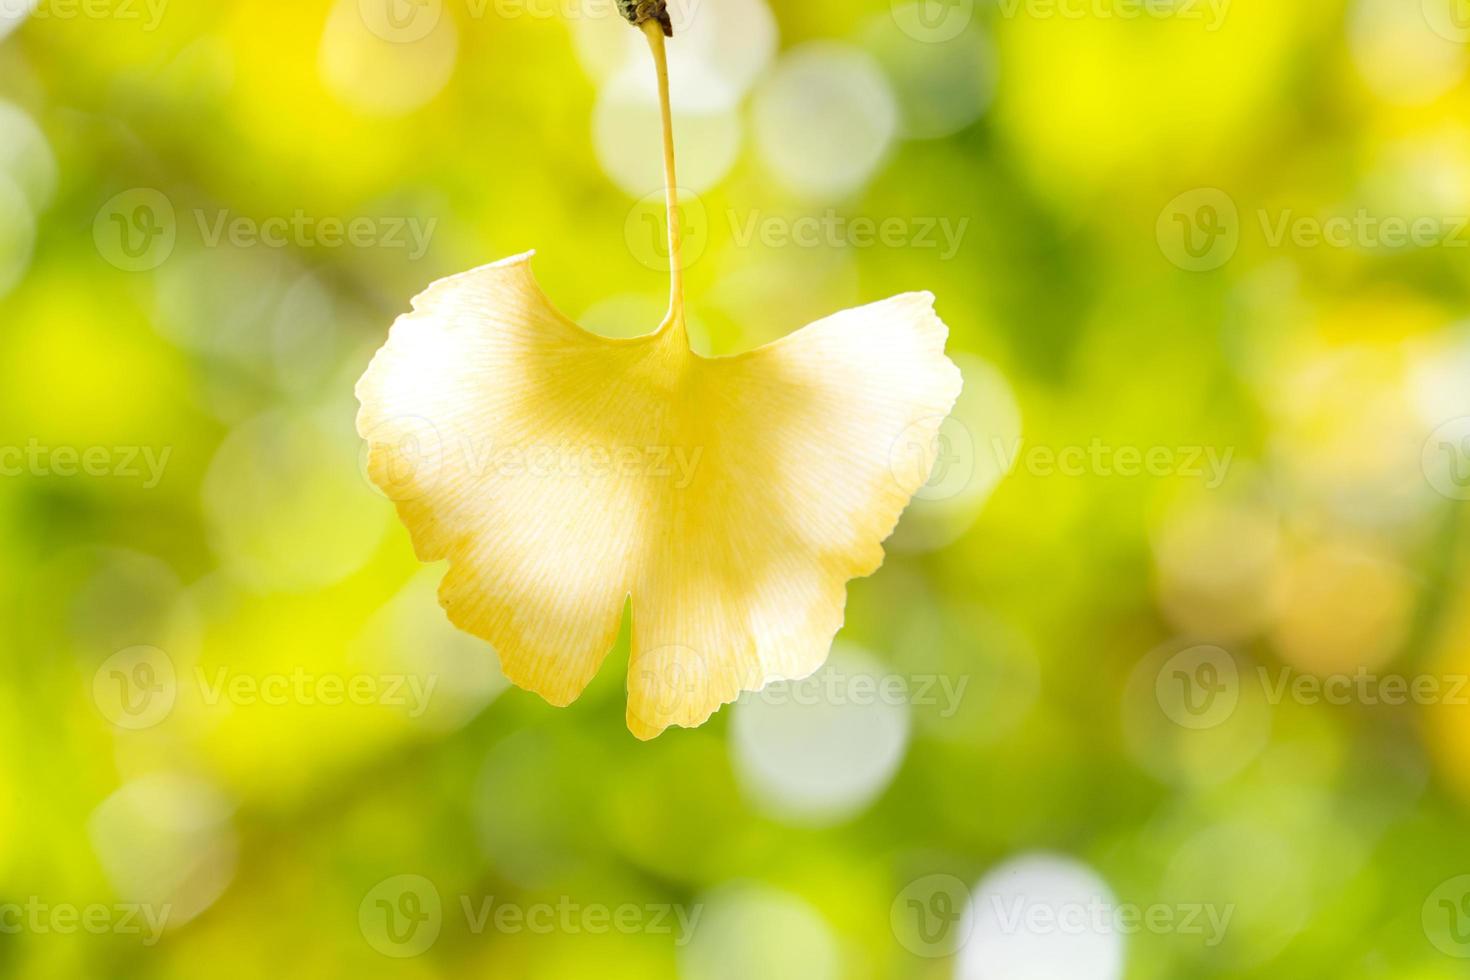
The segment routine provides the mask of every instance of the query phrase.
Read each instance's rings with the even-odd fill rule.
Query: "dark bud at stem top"
[[[666,0],[617,0],[620,12],[632,25],[639,26],[649,20],[654,20],[661,25],[666,36],[673,36],[672,24],[667,9]]]

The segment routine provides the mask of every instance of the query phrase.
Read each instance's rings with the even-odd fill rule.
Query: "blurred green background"
[[[390,506],[363,478],[352,385],[408,300],[436,278],[535,247],[542,285],[566,313],[610,336],[651,331],[666,304],[651,71],[639,37],[594,0],[0,0],[0,975],[19,977],[512,977],[1405,978],[1470,978],[1470,599],[1464,500],[1470,497],[1470,11],[1453,0],[806,0],[687,0],[672,47],[695,346],[725,354],[771,341],[823,315],[912,288],[933,290],[967,382],[933,479],[903,520],[881,572],[851,586],[847,622],[826,673],[726,708],[705,727],[638,744],[623,727],[626,638],[581,702],[560,711],[504,684],[489,648],[449,628]]]

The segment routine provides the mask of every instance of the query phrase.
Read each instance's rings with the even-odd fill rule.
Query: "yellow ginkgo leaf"
[[[369,477],[393,499],[421,560],[450,562],[439,598],[455,625],[492,643],[509,680],[560,706],[574,701],[594,676],[618,634],[626,604],[632,611],[627,721],[636,737],[651,738],[671,725],[698,726],[723,704],[775,680],[803,678],[820,667],[843,620],[846,582],[879,568],[884,540],[933,467],[938,428],[959,395],[961,375],[943,353],[947,334],[928,293],[913,293],[831,316],[769,346],[736,357],[708,359],[692,353],[685,330],[677,260],[671,314],[655,334],[623,342],[594,336],[557,312],[533,280],[529,253],[440,281],[416,299],[358,384],[360,433],[369,441]],[[662,34],[651,20],[649,33],[667,96]],[[666,125],[666,170],[675,187]],[[677,224],[671,221],[671,246],[677,256]]]

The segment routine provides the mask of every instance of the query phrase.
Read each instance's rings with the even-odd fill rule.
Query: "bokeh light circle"
[[[819,913],[802,899],[768,886],[745,882],[728,885],[701,897],[704,912],[692,940],[680,952],[679,969],[680,980],[747,980],[751,978],[788,977],[804,980],[833,980],[842,975],[842,958],[837,939]]]
[[[1159,647],[1141,659],[1130,675],[1122,693],[1123,735],[1129,756],[1158,779],[1187,786],[1211,786],[1228,780],[1259,756],[1268,744],[1272,717],[1257,667],[1235,652],[1207,643],[1174,642]]]
[[[1107,883],[1090,867],[1067,857],[1030,853],[1016,858],[990,871],[976,887],[971,907],[974,923],[971,938],[960,952],[955,975],[960,980],[1117,980],[1122,976],[1125,937],[1104,917],[1099,922],[1089,910],[1117,908],[1117,901]]]
[[[602,170],[628,195],[639,199],[663,186],[662,126],[659,105],[644,83],[643,71],[630,68],[619,74],[600,90],[593,116],[593,146]],[[738,115],[730,108],[699,109],[687,107],[676,98],[673,107],[675,145],[680,186],[694,193],[706,191],[725,177],[738,157],[744,133]]]
[[[311,413],[270,412],[235,428],[216,452],[203,481],[202,496],[212,540],[223,564],[236,576],[258,590],[304,590],[334,583],[362,566],[375,551],[387,527],[392,509],[363,485],[354,464],[360,444],[351,427],[351,414],[320,411]]]
[[[891,86],[875,59],[851,45],[825,41],[806,43],[786,53],[756,92],[753,110],[753,129],[757,149],[768,170],[784,188],[800,196],[817,199],[841,198],[863,188],[881,166],[899,129],[899,108]]]
[[[870,22],[864,35],[865,47],[880,61],[891,83],[899,105],[902,136],[909,139],[936,139],[954,134],[978,120],[992,102],[998,80],[997,53],[988,35],[977,28],[947,39],[918,37],[895,26],[924,24],[925,18],[916,12],[935,0],[921,0],[894,9],[892,18],[879,15]],[[950,11],[961,5],[951,3],[943,5]]]
[[[88,829],[93,848],[110,882],[123,899],[165,911],[168,929],[179,927],[212,906],[229,885],[235,870],[238,845],[232,822],[234,804],[210,783],[178,773],[160,772],[129,782],[98,805],[89,819]]]
[[[928,479],[909,506],[887,547],[903,552],[925,552],[944,547],[958,540],[975,522],[988,499],[1013,467],[1023,443],[1022,416],[1019,400],[1004,374],[995,366],[970,354],[959,354],[952,357],[963,375],[964,385],[955,406],[937,433],[935,464]],[[915,457],[916,446],[910,434],[904,434],[890,448],[890,466],[902,480]]]
[[[39,0],[0,0],[0,41],[21,25],[38,5]]]
[[[437,15],[438,0],[416,3],[397,0],[338,0],[329,16],[321,42],[318,67],[325,86],[342,103],[368,116],[396,116],[410,113],[427,104],[444,89],[455,69],[460,42],[454,19]],[[384,4],[415,11],[407,21],[378,21],[377,16]]]
[[[36,220],[29,201],[22,189],[6,174],[0,172],[0,298],[10,292],[24,277],[31,263],[36,238]]]
[[[49,204],[55,192],[58,179],[58,168],[55,156],[46,137],[34,120],[16,105],[0,99],[0,173],[7,174],[26,194],[33,209],[40,211]]]
[[[910,718],[906,696],[894,696],[882,664],[865,652],[838,645],[827,665],[807,680],[772,683],[760,692],[744,694],[733,710],[731,749],[743,789],[760,808],[787,822],[818,825],[834,823],[858,813],[887,787],[903,758],[909,738]]]
[[[1360,75],[1373,93],[1386,102],[1395,105],[1420,105],[1430,102],[1449,91],[1464,78],[1468,58],[1462,44],[1436,31],[1437,18],[1430,15],[1429,0],[1355,0],[1349,15],[1349,50]]]

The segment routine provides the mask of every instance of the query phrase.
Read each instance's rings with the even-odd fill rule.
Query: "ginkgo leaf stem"
[[[682,233],[679,206],[668,67],[664,29],[656,18],[649,18],[640,25],[648,39],[657,74],[661,120],[671,288],[670,307],[666,323],[682,334],[685,330],[683,284]]]

